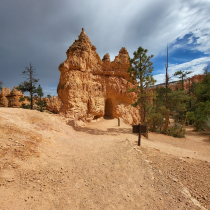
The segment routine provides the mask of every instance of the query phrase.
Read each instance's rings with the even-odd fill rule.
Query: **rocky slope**
[[[103,209],[113,210],[118,209],[172,210],[183,209],[191,210],[210,209],[210,175],[209,171],[210,163],[210,143],[205,134],[192,132],[186,134],[186,138],[179,139],[161,134],[149,133],[149,139],[142,138],[141,148],[137,146],[138,135],[132,134],[131,126],[123,123],[118,127],[116,119],[106,119],[88,124],[84,127],[74,129],[66,123],[66,119],[60,116],[31,110],[4,108],[0,107],[0,209],[5,210],[30,209],[48,210],[61,209],[67,210],[72,209],[78,210]]]

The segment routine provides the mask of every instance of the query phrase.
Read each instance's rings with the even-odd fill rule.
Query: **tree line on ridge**
[[[178,71],[174,73],[173,77],[178,77],[180,80],[181,86],[180,90],[178,87],[173,91],[169,86],[169,79],[171,78],[168,74],[168,51],[167,55],[165,87],[157,87],[154,91],[149,88],[156,82],[153,76],[153,63],[150,61],[153,55],[147,56],[147,50],[140,47],[133,53],[134,57],[129,59],[130,63],[130,67],[127,71],[130,76],[130,82],[137,85],[127,90],[127,92],[135,92],[138,96],[136,101],[131,105],[138,108],[141,119],[140,123],[147,126],[147,130],[174,136],[175,137],[184,137],[185,133],[184,125],[193,125],[196,130],[201,130],[210,129],[210,74],[208,66],[203,69],[205,76],[202,82],[199,82],[190,84],[189,90],[185,90],[184,86],[184,82],[186,79],[188,74],[193,73],[189,71]],[[173,126],[169,125],[171,121],[174,121]],[[148,133],[146,135],[148,138]]]

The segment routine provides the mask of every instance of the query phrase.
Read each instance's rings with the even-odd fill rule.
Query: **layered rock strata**
[[[138,110],[130,105],[136,97],[134,93],[127,93],[127,89],[133,85],[127,81],[129,77],[127,70],[129,66],[129,56],[127,51],[124,47],[119,51],[119,55],[115,57],[114,61],[110,63],[110,58],[109,53],[105,55],[102,60],[96,51],[96,47],[91,44],[90,40],[83,29],[77,40],[69,48],[66,53],[67,55],[67,59],[59,65],[60,79],[57,90],[59,97],[63,103],[61,111],[66,117],[72,118],[84,121],[90,121],[102,117],[117,118],[121,117],[126,122],[130,124],[138,123],[140,119]]]

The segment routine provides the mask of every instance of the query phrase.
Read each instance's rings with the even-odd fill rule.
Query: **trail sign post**
[[[138,144],[139,147],[141,143],[141,135],[142,133],[146,133],[146,126],[144,125],[138,124],[140,125],[133,125],[133,133],[139,133]]]

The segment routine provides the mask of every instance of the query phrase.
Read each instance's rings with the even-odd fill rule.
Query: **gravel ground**
[[[186,138],[179,139],[159,134],[149,133],[149,139],[142,138],[142,147],[137,146],[138,135],[132,134],[132,127],[121,122],[121,127],[117,127],[117,119],[110,120],[106,119],[98,120],[80,128],[75,129],[68,125],[68,121],[60,116],[28,110],[7,108],[0,108],[0,209],[10,210],[25,209],[110,209],[190,209],[210,209],[210,142],[207,135],[193,132],[191,127],[187,127]]]

